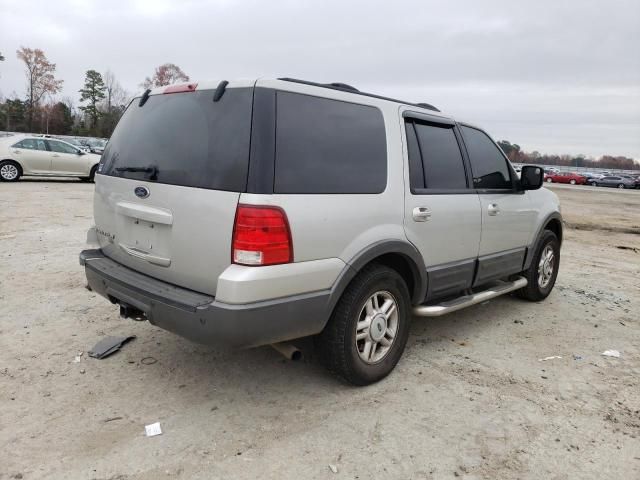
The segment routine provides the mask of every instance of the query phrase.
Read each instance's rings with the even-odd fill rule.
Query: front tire
[[[572,179],[571,179],[569,183],[572,185],[575,185],[576,184],[576,180]]]
[[[527,286],[517,291],[517,295],[529,301],[540,301],[545,299],[551,292],[555,284],[560,264],[560,244],[556,235],[551,231],[545,230],[535,252],[530,267],[522,273],[528,281]]]
[[[617,188],[622,189],[626,188],[625,187],[625,185],[623,184],[619,184]]]
[[[91,169],[89,177],[79,177],[81,181],[86,182],[94,182],[95,174],[97,169],[97,165],[94,165]]]
[[[330,319],[324,330],[316,339],[321,361],[330,371],[352,384],[361,386],[371,384],[384,378],[393,370],[402,355],[408,338],[411,316],[411,303],[407,286],[404,280],[395,270],[381,264],[371,264],[364,268],[351,282],[338,302]]]
[[[591,182],[591,186],[596,187],[598,186],[598,183],[596,182]]]
[[[546,181],[547,183],[551,183],[554,181],[550,178],[547,178]]]
[[[22,174],[22,170],[19,164],[11,160],[5,160],[0,162],[0,181],[13,182],[18,181]]]

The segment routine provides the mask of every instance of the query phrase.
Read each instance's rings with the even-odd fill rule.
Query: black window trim
[[[457,122],[457,127],[460,132],[460,138],[468,159],[469,157],[468,151],[464,140],[464,136],[460,127],[465,127],[473,129],[483,133],[494,145],[506,163],[509,172],[512,188],[496,189],[475,189],[473,190],[479,194],[506,193],[522,194],[525,192],[519,186],[519,182],[513,166],[500,147],[486,131],[474,125],[464,122]],[[471,174],[471,182],[473,182],[473,170],[469,159],[469,165]]]
[[[459,131],[456,122],[448,118],[416,112],[410,110],[406,110],[401,114],[404,120],[405,130],[405,139],[408,140],[406,130],[407,124],[411,124],[415,134],[421,159],[420,169],[424,177],[421,147],[415,131],[415,125],[416,121],[423,124],[438,126],[452,129],[454,133],[461,154],[467,187],[463,189],[439,189],[416,187],[412,185],[410,179],[410,192],[414,195],[448,195],[471,194],[476,194],[477,190],[471,187],[473,181],[468,157]],[[407,164],[411,169],[411,164],[408,157],[409,153],[407,144]]]

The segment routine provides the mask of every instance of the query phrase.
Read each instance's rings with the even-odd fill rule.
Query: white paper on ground
[[[162,432],[159,421],[155,423],[145,426],[145,432],[147,437],[155,436],[158,435],[162,434]]]
[[[562,356],[549,356],[544,358],[538,359],[538,361],[546,361],[554,359],[562,359]]]
[[[616,350],[606,350],[600,355],[611,357],[619,358],[620,356],[620,352]]]

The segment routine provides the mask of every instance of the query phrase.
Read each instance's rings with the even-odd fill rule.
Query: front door
[[[86,155],[78,153],[79,149],[65,142],[54,140],[47,140],[51,153],[51,173],[65,175],[88,175]]]
[[[526,191],[521,191],[516,188],[515,174],[501,150],[483,131],[462,124],[460,128],[468,154],[473,176],[473,182],[479,197],[482,214],[482,235],[480,243],[477,272],[474,285],[480,285],[494,279],[521,272],[529,239],[531,238],[537,214]]]
[[[405,161],[409,166],[405,181],[405,211],[404,226],[407,237],[420,251],[427,269],[429,282],[427,300],[458,293],[471,287],[473,279],[480,241],[481,223],[480,203],[478,196],[470,184],[460,147],[460,140],[453,121],[410,112],[404,112],[403,128],[405,136]]]

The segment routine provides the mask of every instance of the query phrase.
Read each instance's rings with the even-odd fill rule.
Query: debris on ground
[[[621,355],[619,351],[615,350],[605,350],[601,355],[609,357],[620,358]]]
[[[158,436],[156,435],[161,435],[162,433],[161,427],[159,422],[155,422],[155,423],[148,425],[145,426],[145,433],[147,437]]]
[[[82,350],[81,352],[78,352],[78,353],[75,357],[73,362],[75,363],[79,363],[83,354]]]
[[[549,356],[547,357],[538,359],[538,361],[543,362],[541,361],[546,361],[554,359],[562,359],[562,356]]]
[[[329,464],[328,466],[331,471],[335,474],[339,473],[338,472],[338,470],[337,466],[333,465],[334,464]]]
[[[151,356],[149,356],[141,359],[141,363],[145,365],[151,365],[157,363],[157,359]]]
[[[583,357],[579,355],[575,355],[574,353],[573,358],[575,360],[582,360],[583,358]]]
[[[130,336],[108,336],[99,341],[88,353],[92,358],[102,359],[116,352],[126,343],[136,338],[135,334]]]

